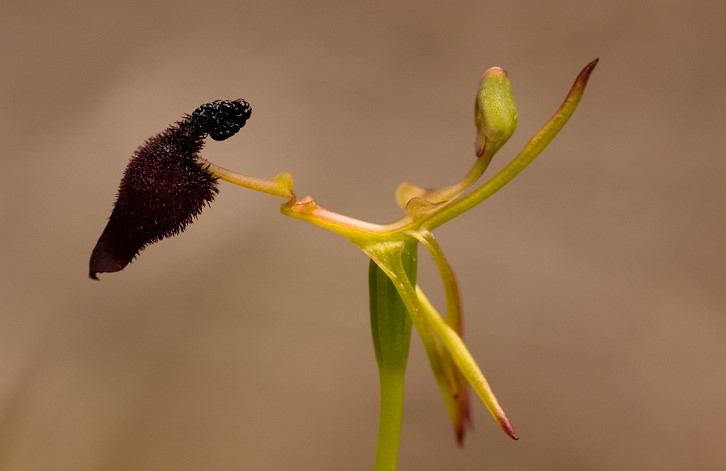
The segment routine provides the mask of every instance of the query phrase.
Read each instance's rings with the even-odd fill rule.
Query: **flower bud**
[[[476,150],[477,156],[480,157],[486,153],[493,153],[506,143],[515,130],[517,122],[517,111],[511,88],[511,84],[506,71],[498,67],[493,67],[484,72],[481,79],[479,89],[475,103],[475,121],[477,129]]]

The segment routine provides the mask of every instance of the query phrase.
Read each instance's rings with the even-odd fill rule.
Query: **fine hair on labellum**
[[[179,233],[201,213],[205,206],[211,203],[218,191],[216,178],[205,170],[196,160],[207,136],[220,142],[237,133],[251,116],[251,107],[244,99],[231,100],[217,100],[200,106],[189,115],[148,140],[135,151],[124,172],[113,209],[106,226],[92,251],[89,266],[89,276],[96,280],[99,273],[120,271],[129,263],[148,245]]]

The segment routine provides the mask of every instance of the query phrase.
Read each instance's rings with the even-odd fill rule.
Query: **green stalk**
[[[399,453],[403,411],[405,372],[409,351],[412,323],[405,306],[389,277],[372,259],[369,266],[370,315],[374,348],[379,370],[380,392],[380,413],[377,450],[375,466],[375,471],[395,471]],[[408,276],[415,281],[417,268],[417,241],[411,241],[406,243],[402,256],[402,261]]]

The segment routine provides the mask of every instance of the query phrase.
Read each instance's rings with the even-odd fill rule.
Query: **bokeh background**
[[[367,260],[348,241],[279,214],[277,199],[225,184],[216,202],[183,235],[149,248],[128,269],[95,282],[87,278],[88,256],[109,215],[120,176],[135,147],[200,104],[218,98],[246,97],[255,110],[243,132],[227,142],[208,144],[204,155],[218,164],[265,178],[285,169],[295,175],[298,194],[312,194],[324,207],[383,223],[398,217],[392,192],[402,180],[438,187],[461,177],[473,161],[473,99],[481,71],[495,65],[508,68],[519,107],[519,130],[492,166],[500,169],[555,110],[580,68],[595,57],[602,58],[578,112],[546,152],[506,189],[436,233],[461,281],[468,342],[522,439],[509,441],[477,401],[474,410],[476,428],[459,450],[418,338],[412,342],[400,470],[528,470],[726,470],[726,216],[726,163],[723,140],[726,99],[726,2],[720,1],[339,2],[335,1],[73,2],[3,0],[0,7],[0,160],[0,470],[363,470],[372,468],[377,424],[377,379],[367,314]],[[420,279],[435,301],[443,300],[434,267],[423,255]]]

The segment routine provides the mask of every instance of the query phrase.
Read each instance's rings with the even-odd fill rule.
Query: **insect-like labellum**
[[[251,116],[251,107],[244,99],[231,100],[219,100],[199,106],[194,112],[147,141],[135,151],[124,172],[113,210],[106,226],[92,252],[89,265],[89,277],[97,279],[97,273],[121,271],[147,245],[179,233],[199,215],[205,206],[211,203],[218,191],[216,178],[205,170],[196,160],[203,146],[203,140],[207,135],[218,141],[225,140],[237,133]]]
[[[217,100],[213,102],[202,105],[196,109],[188,119],[192,121],[202,131],[208,134],[213,139],[217,141],[222,141],[236,134],[244,125],[246,121],[251,116],[251,106],[245,101],[240,99],[235,101],[223,100]]]

